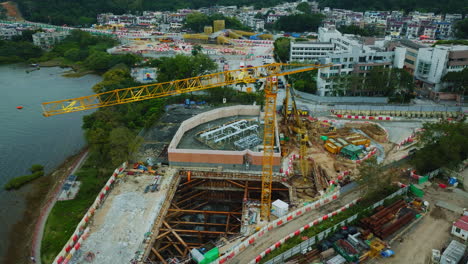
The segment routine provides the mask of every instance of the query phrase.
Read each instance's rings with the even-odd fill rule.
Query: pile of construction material
[[[399,200],[387,207],[382,207],[384,206],[377,207],[377,213],[369,217],[361,219],[361,223],[363,227],[368,229],[375,235],[382,239],[388,238],[402,227],[407,224],[413,220],[415,216],[415,212],[411,209],[407,208],[406,202],[402,200]]]

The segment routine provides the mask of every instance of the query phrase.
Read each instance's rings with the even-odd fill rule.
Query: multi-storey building
[[[53,47],[53,45],[61,41],[66,38],[69,34],[68,30],[63,32],[38,32],[32,35],[33,40],[33,44],[42,48],[43,49],[49,49]]]
[[[290,51],[290,61],[308,61],[315,62],[321,58],[325,58],[328,54],[334,50],[335,45],[330,42],[320,42],[304,41],[299,42],[291,42]]]
[[[318,60],[322,63],[329,64],[330,62],[334,66],[327,68],[319,69],[317,79],[317,94],[323,96],[333,95],[334,88],[339,84],[334,83],[334,77],[347,75],[353,73],[364,76],[375,67],[380,67],[388,68],[392,67],[393,63],[394,52],[386,50],[384,46],[385,41],[372,38],[364,39],[354,35],[342,34],[332,27],[330,28],[319,28],[319,33],[318,42],[297,42],[291,44],[290,60],[301,60],[305,61],[310,60]]]
[[[445,84],[440,80],[449,72],[461,71],[468,66],[468,46],[462,45],[438,45],[434,47],[420,48],[418,54],[416,64],[416,69],[414,73],[416,79],[422,82],[422,87],[432,91],[438,92],[445,87]]]
[[[9,28],[3,27],[5,28],[0,28],[0,39],[9,40],[13,38],[11,37],[17,36],[22,34],[23,33],[15,28]]]
[[[401,67],[413,75],[416,68],[416,62],[418,55],[419,49],[427,47],[410,40],[400,40],[399,42],[399,46],[395,51],[395,57],[403,56],[402,57],[402,61],[400,66],[399,64],[399,68],[402,68]],[[397,63],[397,60],[395,60],[395,63]]]

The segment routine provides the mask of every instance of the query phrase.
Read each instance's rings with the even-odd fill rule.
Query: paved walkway
[[[40,216],[36,224],[36,225],[33,237],[32,246],[32,255],[36,260],[36,264],[41,264],[41,245],[44,231],[46,222],[48,218],[50,212],[57,200],[60,191],[65,180],[62,181],[56,188],[50,201],[42,211]],[[88,155],[88,151],[85,151],[77,162],[73,165],[72,170],[67,174],[74,174],[82,165],[86,159]]]
[[[305,213],[302,217],[296,218],[284,225],[274,230],[267,235],[262,236],[260,239],[257,239],[254,245],[248,247],[238,255],[226,263],[239,264],[243,264],[248,263],[265,250],[289,234],[297,230],[301,227],[311,222],[319,217],[334,211],[352,201],[353,200],[358,198],[360,193],[357,189],[342,196],[337,200],[321,207],[315,210]]]

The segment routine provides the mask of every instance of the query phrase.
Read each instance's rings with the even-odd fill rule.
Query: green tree
[[[114,166],[118,166],[120,164],[125,161],[130,161],[135,152],[137,151],[143,142],[143,138],[139,136],[135,136],[137,135],[129,129],[125,127],[120,127],[113,129],[110,133],[109,140],[110,152],[109,152],[112,162]]]
[[[71,48],[73,49],[70,49],[64,53],[64,57],[69,60],[74,61],[79,61],[83,59],[81,56],[82,53],[81,53],[80,49],[76,48]]]
[[[311,14],[311,6],[306,2],[301,2],[301,3],[297,5],[296,9],[304,13],[305,14]]]
[[[462,71],[456,72],[448,72],[442,79],[443,81],[448,83],[449,85],[446,89],[451,92],[454,92],[462,94],[466,94],[468,91],[468,68],[464,68]]]
[[[203,32],[204,28],[204,26],[210,25],[210,20],[208,16],[202,13],[196,12],[194,12],[187,15],[185,21],[185,27],[190,29],[196,32]]]
[[[195,56],[202,52],[202,46],[198,44],[194,45],[192,48],[192,52],[191,52],[193,56]]]
[[[112,57],[111,55],[105,52],[95,52],[91,54],[90,55],[84,62],[87,67],[91,69],[99,72],[103,72],[109,68]]]
[[[289,32],[299,32],[312,31],[316,31],[320,25],[325,15],[319,14],[294,14],[296,15],[283,16],[278,19],[275,23],[274,27],[278,30]]]
[[[206,55],[202,54],[198,54],[195,56],[188,56],[179,54],[174,57],[162,57],[158,63],[159,72],[158,75],[158,81],[163,82],[180,79],[188,78],[205,74],[217,69],[217,65]]]
[[[277,60],[281,62],[285,62],[289,60],[290,46],[290,39],[288,38],[281,37],[277,39],[276,39],[274,43],[274,54]]]
[[[421,148],[416,152],[411,162],[417,169],[418,173],[423,174],[442,167],[453,169],[464,160],[468,158],[468,140],[466,135],[468,135],[468,124],[463,121],[451,123],[447,122],[433,123],[425,123],[423,126],[423,130],[418,143]]]
[[[365,193],[364,197],[373,197],[378,196],[380,192],[384,192],[385,189],[392,189],[392,184],[395,179],[397,175],[397,172],[393,170],[384,170],[383,165],[378,163],[375,157],[372,157],[361,164],[358,169],[358,177],[357,181],[363,189]]]
[[[458,21],[455,25],[455,35],[457,38],[464,39],[468,39],[468,18],[465,18],[465,19]]]

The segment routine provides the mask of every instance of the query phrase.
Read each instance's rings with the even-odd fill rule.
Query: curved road
[[[57,200],[59,194],[65,181],[65,179],[63,179],[55,191],[51,200],[47,206],[43,209],[41,214],[36,224],[35,230],[35,234],[33,235],[32,248],[32,255],[36,259],[36,263],[41,264],[41,244],[45,226],[48,217],[51,210],[55,204]],[[71,170],[67,175],[75,173],[81,167],[83,163],[86,159],[88,155],[87,149],[82,155],[78,161],[76,162]]]

